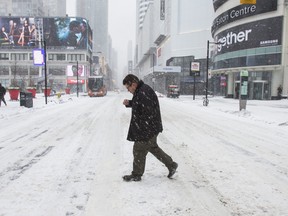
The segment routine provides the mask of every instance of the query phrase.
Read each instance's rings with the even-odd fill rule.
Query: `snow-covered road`
[[[148,154],[146,170],[141,182],[123,182],[121,176],[131,172],[132,164],[132,143],[126,140],[131,111],[122,105],[123,98],[131,98],[131,94],[110,92],[106,97],[100,98],[79,97],[63,95],[60,102],[56,97],[50,97],[48,105],[44,105],[44,98],[40,95],[34,101],[34,107],[29,109],[19,106],[19,102],[8,101],[8,107],[0,107],[0,216],[76,216],[118,216],[168,216],[172,215],[187,216],[288,216],[288,101],[247,101],[247,111],[238,112],[238,100],[211,97],[209,107],[203,107],[200,97],[193,101],[191,96],[182,96],[178,99],[159,98],[161,107],[164,130],[158,137],[159,144],[180,165],[173,181],[167,178],[167,169],[152,156]]]

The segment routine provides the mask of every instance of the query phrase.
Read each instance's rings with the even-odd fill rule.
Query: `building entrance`
[[[268,82],[266,81],[260,80],[256,80],[258,81],[253,81],[253,90],[252,99],[259,100],[267,100],[269,95]]]

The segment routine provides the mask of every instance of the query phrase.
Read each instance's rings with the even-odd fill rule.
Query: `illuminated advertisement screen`
[[[93,39],[93,34],[91,29],[89,25],[88,26],[88,46],[91,51],[93,47],[92,45]]]
[[[217,55],[229,52],[247,49],[254,48],[262,47],[275,46],[282,45],[282,36],[283,22],[283,18],[281,15],[280,17],[268,18],[269,19],[260,20],[253,22],[241,25],[223,31],[215,36],[215,41],[223,43],[216,46],[217,51]]]
[[[46,46],[61,46],[70,47],[76,49],[87,49],[88,43],[88,25],[86,19],[81,18],[63,17],[55,17],[51,18],[43,18],[44,37],[46,42]]]
[[[33,18],[19,17],[0,17],[0,24],[1,28],[0,39],[0,47],[5,47],[9,46],[12,47],[35,46],[35,42],[37,37],[37,33],[35,23],[35,19]]]
[[[77,66],[76,64],[74,65],[67,65],[66,72],[67,70],[67,76],[77,76]],[[85,75],[85,69],[84,65],[78,65],[78,76],[80,77],[84,77]]]
[[[66,47],[70,49],[92,49],[92,31],[86,19],[79,17],[51,17],[43,18],[35,17],[37,18],[21,17],[0,17],[0,24],[1,28],[0,37],[0,47],[14,47],[18,49],[22,47],[39,47],[39,41],[45,41],[47,46],[51,46],[58,47],[56,46]]]

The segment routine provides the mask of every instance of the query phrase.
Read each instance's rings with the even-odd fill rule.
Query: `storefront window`
[[[39,67],[30,67],[30,75],[39,75]]]
[[[66,68],[64,67],[50,67],[49,69],[49,73],[56,76],[62,76],[66,75]]]
[[[0,75],[9,75],[9,67],[7,66],[0,66]]]

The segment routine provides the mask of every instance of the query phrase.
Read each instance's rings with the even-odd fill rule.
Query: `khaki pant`
[[[133,150],[134,161],[133,162],[133,170],[132,175],[138,176],[142,176],[145,170],[146,156],[148,152],[152,153],[155,157],[165,165],[168,169],[172,168],[173,161],[171,157],[168,155],[158,146],[157,141],[157,135],[156,135],[147,141],[137,141],[134,143]]]

